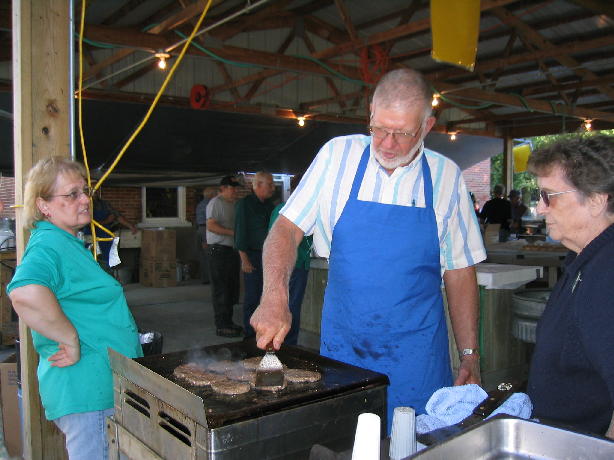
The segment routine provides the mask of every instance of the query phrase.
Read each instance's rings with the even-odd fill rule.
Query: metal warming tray
[[[148,458],[185,459],[306,459],[313,444],[326,445],[336,449],[346,449],[352,446],[358,414],[372,411],[386,420],[386,395],[388,379],[385,375],[345,364],[296,347],[285,346],[276,354],[287,367],[317,370],[323,375],[320,382],[289,386],[278,393],[263,392],[253,389],[244,395],[226,396],[213,393],[209,387],[194,387],[173,377],[173,370],[180,364],[205,359],[238,361],[249,357],[264,355],[252,342],[234,342],[216,346],[133,359],[109,350],[114,380],[115,417],[108,424],[112,460],[121,452],[134,459]]]
[[[408,458],[423,460],[442,460],[446,459],[463,460],[514,460],[518,459],[547,460],[610,460],[614,459],[614,441],[575,432],[531,421],[508,416],[497,416],[440,443],[423,450]]]

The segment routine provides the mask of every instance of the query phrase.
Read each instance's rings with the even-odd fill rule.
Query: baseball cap
[[[509,198],[519,197],[520,196],[520,192],[517,190],[511,190],[509,194]]]
[[[229,186],[236,187],[242,185],[232,176],[226,176],[222,178],[220,182],[220,186]]]

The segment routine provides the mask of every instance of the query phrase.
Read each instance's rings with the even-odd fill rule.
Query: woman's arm
[[[19,316],[29,327],[51,340],[58,342],[60,350],[48,359],[53,362],[52,366],[65,367],[74,364],[80,360],[80,351],[79,338],[76,330],[63,312],[54,294],[46,287],[39,285],[32,284],[13,289],[10,294],[13,307]]]

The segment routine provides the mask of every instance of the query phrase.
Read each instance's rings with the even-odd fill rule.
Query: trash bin
[[[139,331],[139,338],[142,348],[144,356],[157,355],[162,353],[163,341],[163,337],[161,333],[156,331],[151,331],[145,332]]]

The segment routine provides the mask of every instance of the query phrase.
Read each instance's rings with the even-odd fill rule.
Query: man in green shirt
[[[271,199],[275,189],[272,174],[261,171],[255,174],[252,184],[254,193],[247,196],[237,202],[235,217],[235,247],[239,252],[241,260],[241,270],[244,275],[244,283],[245,287],[243,309],[245,338],[255,337],[255,333],[249,322],[251,316],[259,304],[263,285],[262,258],[262,248],[268,232],[269,221],[274,205]]]

